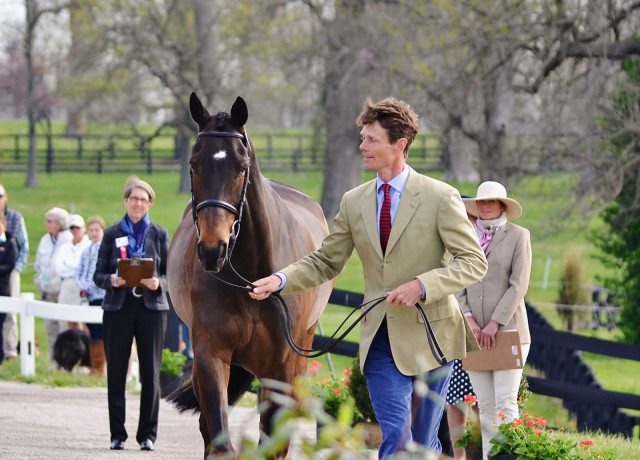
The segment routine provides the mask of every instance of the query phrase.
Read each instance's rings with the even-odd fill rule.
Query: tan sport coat
[[[421,303],[432,325],[436,337],[448,360],[464,357],[467,351],[479,348],[453,294],[483,277],[487,266],[485,257],[457,190],[444,183],[420,174],[410,168],[408,179],[400,200],[384,257],[380,246],[376,210],[376,179],[372,180],[345,193],[342,199],[339,212],[335,218],[333,232],[326,237],[321,248],[308,256],[282,270],[287,277],[284,294],[318,285],[336,277],[342,270],[355,248],[363,264],[365,285],[365,302],[385,295],[385,290],[391,290],[415,278],[422,282],[426,291],[426,300]],[[431,353],[423,322],[416,307],[399,307],[383,302],[372,310],[360,326],[360,360],[363,367],[370,345],[386,314],[391,348],[398,369],[405,375],[416,375],[440,366]]]
[[[470,312],[479,326],[483,328],[493,319],[500,324],[499,330],[519,330],[521,344],[527,344],[531,342],[524,299],[529,283],[532,258],[530,235],[529,230],[508,221],[498,229],[486,251],[486,256],[488,263],[488,271],[483,279],[465,289],[456,295],[464,313]]]

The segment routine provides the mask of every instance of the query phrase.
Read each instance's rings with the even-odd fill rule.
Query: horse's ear
[[[248,118],[248,111],[246,103],[242,97],[238,96],[231,109],[231,121],[234,126],[239,129],[243,127],[246,123]]]
[[[210,119],[210,115],[207,110],[202,104],[195,92],[192,92],[190,98],[189,102],[190,112],[193,119],[197,123],[200,128]]]

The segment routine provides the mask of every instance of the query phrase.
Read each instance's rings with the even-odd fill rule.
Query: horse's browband
[[[204,131],[198,133],[197,138],[204,137],[232,137],[242,139],[244,140],[245,138],[244,134],[236,133],[232,132],[210,131]]]

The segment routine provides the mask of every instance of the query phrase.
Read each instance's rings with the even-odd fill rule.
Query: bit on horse
[[[170,246],[167,273],[170,297],[177,314],[189,327],[194,353],[192,373],[186,375],[183,387],[169,397],[181,410],[200,410],[200,430],[205,444],[205,455],[234,451],[229,439],[215,446],[211,443],[222,432],[228,432],[228,409],[250,388],[253,378],[270,379],[292,384],[295,377],[306,372],[307,358],[295,353],[286,342],[278,314],[270,302],[252,300],[247,293],[230,285],[267,276],[317,249],[328,231],[324,214],[316,201],[290,186],[267,179],[261,174],[253,145],[245,129],[248,113],[245,101],[238,96],[229,114],[222,112],[212,117],[193,92],[190,99],[190,113],[200,129],[190,157],[192,196]],[[326,283],[317,288],[285,296],[291,312],[291,334],[297,343],[310,348],[318,319],[327,304],[333,283]],[[260,415],[261,430],[268,435],[273,430],[272,417],[277,409],[275,405]],[[262,385],[262,401],[268,400],[268,390]],[[279,455],[286,456],[286,449]]]

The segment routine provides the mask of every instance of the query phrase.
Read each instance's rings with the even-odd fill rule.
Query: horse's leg
[[[279,362],[275,365],[269,366],[271,370],[269,377],[271,379],[287,383],[292,389],[296,376],[303,374],[306,370],[308,359],[289,351],[287,359],[283,362]],[[282,392],[278,390],[270,390],[263,385],[261,395],[262,401],[269,401],[265,409],[260,414],[260,423],[261,437],[260,442],[263,442],[262,433],[267,436],[270,436],[276,428],[274,420],[274,416],[280,408],[268,395],[272,392]],[[289,441],[283,448],[274,458],[285,458],[289,449]],[[293,397],[292,392],[286,392],[287,396]],[[303,345],[306,349],[311,344]]]
[[[229,435],[227,389],[229,374],[229,357],[220,354],[220,350],[208,344],[204,347],[199,347],[194,353],[193,382],[195,392],[201,407],[200,424],[200,429],[205,445],[205,457],[211,453],[222,453],[234,451]],[[222,440],[216,439],[220,433],[227,433],[226,439]]]

